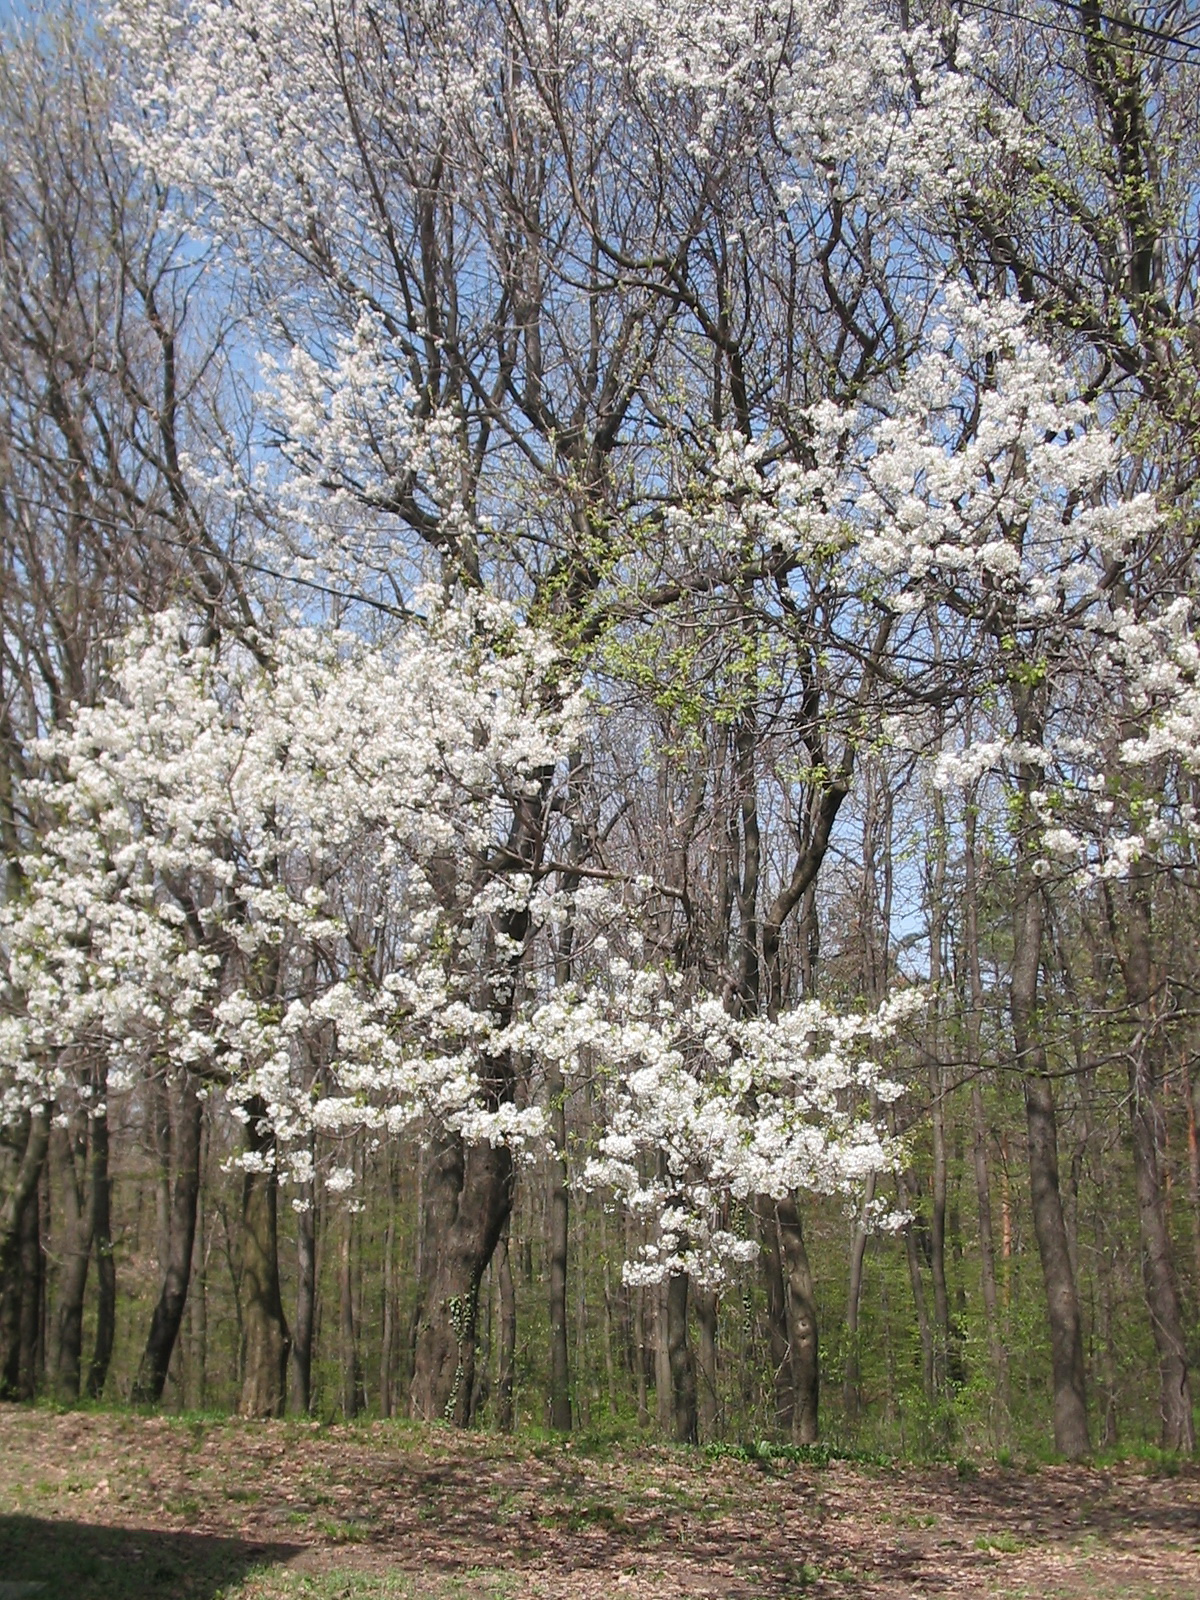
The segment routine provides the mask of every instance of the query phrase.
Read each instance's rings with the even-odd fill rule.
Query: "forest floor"
[[[337,1426],[2,1408],[0,1412],[0,1600],[496,1600],[792,1600],[798,1596],[890,1600],[959,1596],[1001,1600],[1195,1600],[1200,1596],[1200,1471],[1158,1475],[1133,1467],[1020,1469],[763,1463],[641,1444],[602,1451],[390,1423]]]

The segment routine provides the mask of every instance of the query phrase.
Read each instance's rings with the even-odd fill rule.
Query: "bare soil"
[[[309,1595],[506,1596],[545,1600],[790,1600],[797,1596],[917,1600],[937,1596],[1081,1600],[1200,1600],[1200,1474],[1056,1466],[1036,1469],[877,1468],[758,1463],[643,1445],[587,1455],[571,1444],[540,1444],[389,1423],[350,1426],[181,1419],[101,1412],[63,1413],[0,1406],[0,1594],[42,1594],[47,1599]]]

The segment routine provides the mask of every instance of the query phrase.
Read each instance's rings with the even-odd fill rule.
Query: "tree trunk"
[[[306,1415],[312,1408],[312,1371],[316,1284],[316,1205],[315,1184],[309,1183],[304,1186],[305,1208],[297,1213],[297,1272],[295,1326],[291,1372],[291,1409]]]
[[[38,1188],[49,1144],[50,1112],[47,1106],[38,1106],[28,1115],[20,1158],[11,1184],[0,1205],[0,1398],[29,1398],[22,1392],[26,1363],[21,1359],[26,1346],[23,1334],[27,1306],[40,1298],[23,1259],[23,1239],[28,1229],[30,1207],[38,1221]],[[40,1279],[40,1238],[38,1259]]]
[[[198,1201],[196,1233],[193,1250],[193,1263],[188,1297],[190,1330],[189,1389],[189,1404],[199,1410],[206,1406],[208,1353],[207,1340],[207,1280],[208,1222],[204,1178],[209,1135],[202,1130],[201,1153],[201,1183]]]
[[[382,1320],[379,1365],[379,1408],[381,1417],[389,1418],[393,1415],[396,1309],[395,1268],[396,1198],[396,1180],[392,1153],[389,1149],[386,1161],[387,1193],[387,1216],[383,1249]]]
[[[792,1363],[787,1311],[788,1305],[775,1204],[768,1196],[759,1196],[757,1214],[767,1298],[766,1315],[773,1384],[776,1429],[788,1439],[792,1436],[795,1412],[795,1377]]]
[[[786,1265],[787,1317],[794,1400],[791,1435],[794,1443],[815,1444],[819,1435],[819,1347],[817,1315],[813,1282],[799,1211],[793,1198],[789,1197],[778,1202],[776,1207],[783,1258]]]
[[[647,1379],[648,1353],[647,1348],[645,1290],[641,1284],[634,1289],[634,1378],[638,1428],[645,1429],[649,1426],[648,1390]]]
[[[65,1225],[62,1263],[57,1282],[57,1300],[53,1332],[52,1382],[56,1398],[67,1404],[77,1402],[81,1394],[83,1310],[92,1245],[92,1194],[81,1182],[78,1162],[87,1162],[87,1117],[75,1116],[69,1129],[55,1129],[51,1142],[51,1161],[56,1169]]]
[[[316,1135],[311,1129],[306,1138],[307,1169],[311,1175],[300,1187],[299,1206],[296,1212],[296,1293],[290,1375],[289,1405],[292,1411],[304,1416],[312,1411],[313,1360],[317,1329],[317,1241],[327,1210],[318,1215],[318,1186],[316,1176],[318,1152]],[[324,1078],[325,1043],[319,1035],[307,1039],[303,1046],[304,1080],[311,1093]],[[315,994],[318,980],[316,947],[310,947],[304,957],[298,980],[298,991],[309,996]],[[388,1170],[391,1174],[391,1156],[389,1148]]]
[[[167,1221],[162,1283],[132,1394],[135,1403],[156,1404],[161,1400],[186,1305],[193,1256],[200,1177],[200,1149],[204,1107],[191,1080],[185,1077],[179,1082],[174,1137],[167,1142],[174,1148],[175,1175]],[[164,1101],[169,1105],[168,1091],[164,1087]]]
[[[659,1282],[654,1289],[654,1349],[656,1420],[659,1431],[665,1435],[671,1435],[673,1424],[672,1382],[670,1363],[666,1282]]]
[[[244,1359],[239,1414],[250,1417],[277,1417],[283,1414],[286,1396],[286,1374],[290,1342],[280,1294],[277,1228],[277,1179],[274,1163],[274,1138],[267,1121],[265,1103],[257,1097],[248,1102],[244,1145],[252,1163],[244,1171],[242,1199],[243,1250],[241,1283]]]
[[[1109,896],[1110,922],[1118,946],[1127,998],[1137,1029],[1130,1051],[1129,1072],[1133,1159],[1146,1300],[1159,1361],[1162,1448],[1192,1453],[1196,1448],[1186,1338],[1161,1181],[1165,1131],[1159,1093],[1163,1047],[1162,1020],[1155,1015],[1156,985],[1153,967],[1150,863],[1141,863],[1135,871],[1127,899],[1128,937],[1121,942]]]
[[[339,1308],[340,1407],[344,1418],[353,1419],[362,1408],[362,1379],[357,1346],[353,1275],[353,1211],[344,1203],[340,1209],[338,1270]]]
[[[939,790],[933,796],[934,824],[933,872],[929,892],[930,988],[932,997],[924,1053],[930,1093],[930,1117],[933,1159],[930,1240],[930,1265],[934,1305],[934,1392],[944,1392],[948,1377],[951,1342],[950,1305],[946,1266],[946,1231],[948,1170],[945,1113],[947,1082],[939,1051],[938,1011],[942,978],[942,945],[944,918],[946,831],[944,798]]]
[[[1195,1086],[1189,1062],[1184,1062],[1182,1069],[1182,1082],[1187,1119],[1188,1151],[1188,1182],[1193,1236],[1194,1278],[1196,1285],[1200,1290],[1200,1129],[1197,1118]]]
[[[445,1134],[430,1154],[425,1183],[422,1264],[415,1321],[416,1335],[410,1402],[411,1415],[422,1420],[445,1420],[464,1427],[470,1416],[475,1377],[476,1328],[479,1286],[511,1211],[512,1163],[508,1148],[484,1143],[467,1146],[457,1134]]]
[[[976,833],[977,809],[973,792],[966,805],[964,840],[964,936],[968,986],[966,1026],[967,1070],[970,1074],[973,1146],[972,1151],[976,1194],[982,1292],[995,1390],[1003,1425],[1006,1429],[1009,1409],[1009,1388],[1007,1354],[1000,1331],[994,1237],[987,1152],[988,1134],[981,1081],[982,1065],[981,1039],[984,996],[979,944]]]
[[[873,1172],[867,1175],[862,1207],[855,1224],[851,1247],[846,1318],[847,1348],[843,1388],[843,1407],[847,1422],[852,1426],[857,1424],[861,1407],[861,1359],[859,1321],[866,1248],[869,1235],[868,1221],[875,1194],[877,1175]]]
[[[1090,1449],[1081,1320],[1059,1185],[1056,1106],[1036,1016],[1038,970],[1041,944],[1040,890],[1032,873],[1019,871],[1010,1005],[1016,1058],[1023,1082],[1033,1218],[1041,1262],[1051,1341],[1053,1385],[1053,1418],[1056,1449],[1070,1460],[1086,1455]]]
[[[1053,1418],[1056,1449],[1069,1459],[1079,1459],[1090,1450],[1081,1316],[1059,1181],[1056,1108],[1038,1011],[1038,980],[1042,955],[1043,911],[1040,885],[1034,869],[1038,854],[1037,813],[1031,798],[1043,780],[1041,769],[1027,762],[1019,767],[1014,869],[1013,944],[1010,1001],[1015,1063],[1023,1082],[1033,1219],[1045,1290],[1052,1356]],[[1042,734],[1041,717],[1032,704],[1033,689],[1018,683],[1013,687],[1016,737],[1039,746]]]
[[[677,1443],[697,1443],[697,1391],[695,1363],[688,1336],[688,1309],[689,1279],[686,1273],[677,1272],[671,1275],[667,1285],[666,1304],[667,1344],[671,1391],[672,1436]]]
[[[935,1375],[933,1335],[929,1320],[921,1269],[916,1233],[916,1221],[915,1217],[903,1227],[904,1246],[922,1354],[922,1379],[925,1398],[932,1405],[935,1395]],[[900,1209],[906,1211],[910,1210],[908,1189],[903,1174],[897,1174],[897,1192]]]
[[[569,1219],[569,1199],[566,1148],[565,1085],[556,1063],[547,1068],[547,1088],[551,1117],[552,1149],[549,1163],[550,1183],[548,1229],[549,1322],[550,1336],[550,1426],[554,1431],[569,1432],[572,1426],[568,1342],[567,1285]]]
[[[109,1129],[107,1113],[107,1068],[100,1073],[97,1089],[106,1110],[91,1121],[91,1152],[90,1169],[93,1246],[95,1251],[97,1284],[96,1326],[92,1356],[87,1375],[86,1392],[90,1399],[100,1399],[104,1390],[114,1347],[116,1311],[116,1279],[111,1227],[111,1179],[109,1163]]]
[[[718,1318],[718,1298],[715,1290],[697,1289],[694,1294],[698,1331],[698,1353],[699,1425],[701,1438],[707,1443],[717,1438],[719,1429],[719,1402],[717,1348]]]
[[[162,1078],[154,1078],[148,1086],[149,1110],[148,1123],[156,1159],[155,1174],[155,1191],[156,1255],[160,1273],[165,1277],[168,1270],[171,1250],[170,1234],[172,1201],[171,1183],[172,1145],[171,1111],[168,1085]]]
[[[45,1375],[45,1306],[46,1284],[45,1256],[42,1234],[43,1204],[41,1186],[37,1185],[23,1212],[20,1263],[21,1298],[18,1337],[17,1399],[34,1400],[43,1387]]]
[[[512,1272],[507,1226],[497,1247],[497,1273],[499,1304],[497,1391],[497,1424],[503,1432],[512,1432],[515,1424],[514,1409],[514,1379],[517,1327],[517,1313],[515,1289]]]

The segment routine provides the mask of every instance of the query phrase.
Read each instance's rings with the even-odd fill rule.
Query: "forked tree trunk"
[[[253,1162],[244,1173],[242,1203],[243,1256],[241,1285],[244,1352],[243,1379],[238,1413],[251,1417],[275,1417],[283,1414],[286,1397],[286,1374],[290,1342],[280,1294],[277,1228],[277,1178],[274,1166],[274,1141],[267,1121],[265,1103],[256,1097],[247,1104],[246,1149]]]
[[[475,1377],[476,1332],[479,1286],[510,1214],[512,1189],[512,1159],[507,1147],[480,1143],[467,1146],[457,1134],[444,1134],[431,1153],[426,1172],[422,1223],[423,1239],[416,1317],[413,1377],[409,1395],[412,1416],[426,1421],[443,1420],[466,1427],[471,1414]]]
[[[168,1141],[173,1146],[175,1173],[165,1231],[165,1253],[162,1284],[149,1329],[132,1395],[134,1403],[157,1404],[162,1396],[186,1306],[192,1264],[200,1183],[200,1160],[203,1108],[194,1084],[186,1078],[179,1084],[173,1140]],[[168,1091],[164,1086],[164,1102],[169,1105]]]
[[[672,1435],[677,1443],[697,1443],[697,1392],[695,1362],[688,1337],[689,1276],[678,1271],[668,1279],[666,1299],[667,1344],[671,1391]]]

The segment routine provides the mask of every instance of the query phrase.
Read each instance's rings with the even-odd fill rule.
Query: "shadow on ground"
[[[200,1533],[166,1532],[8,1515],[0,1516],[0,1598],[6,1593],[38,1600],[210,1600],[225,1586],[242,1580],[255,1570],[291,1559],[302,1547],[275,1543],[268,1544]]]

